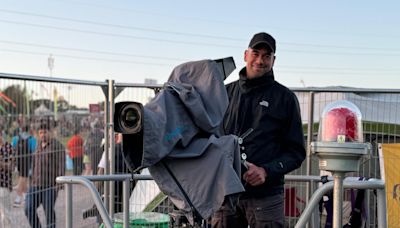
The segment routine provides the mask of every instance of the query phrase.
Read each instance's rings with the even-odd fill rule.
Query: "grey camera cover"
[[[183,189],[197,212],[204,218],[208,218],[222,206],[234,205],[238,198],[238,193],[245,191],[240,180],[240,166],[239,147],[236,136],[232,135],[221,136],[219,131],[228,103],[227,93],[223,81],[225,76],[219,64],[212,60],[205,60],[201,61],[190,62],[177,66],[172,72],[168,81],[154,99],[144,106],[143,154],[141,168],[148,167],[152,176],[160,188],[185,215],[193,225],[193,209],[176,183],[164,166],[167,166]]]

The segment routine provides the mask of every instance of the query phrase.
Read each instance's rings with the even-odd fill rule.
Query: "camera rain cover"
[[[240,178],[240,165],[239,146],[235,135],[220,135],[220,128],[228,103],[228,97],[223,81],[226,77],[225,72],[217,62],[212,60],[203,60],[181,64],[174,69],[163,89],[148,103],[144,107],[143,138],[143,154],[131,157],[140,159],[138,169],[149,167],[150,172],[159,187],[185,215],[192,225],[195,221],[196,214],[205,219],[208,218],[223,205],[234,205],[238,198],[238,194],[244,191]]]

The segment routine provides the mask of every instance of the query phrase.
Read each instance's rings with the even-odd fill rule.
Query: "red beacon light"
[[[319,128],[318,141],[325,142],[336,142],[340,143],[355,142],[363,142],[362,120],[362,116],[360,111],[357,106],[350,102],[345,100],[340,100],[329,104],[326,106],[322,113],[320,124]]]
[[[321,114],[318,138],[318,142],[311,142],[311,150],[319,159],[319,168],[322,170],[333,172],[334,182],[334,212],[333,227],[342,227],[343,185],[343,180],[347,172],[355,172],[359,171],[361,157],[367,155],[371,148],[370,143],[363,143],[362,117],[361,113],[357,106],[350,102],[345,100],[340,100],[331,103],[326,106]]]

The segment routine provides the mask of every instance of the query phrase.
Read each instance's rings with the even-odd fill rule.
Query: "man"
[[[116,133],[115,136],[115,155],[114,159],[115,163],[115,174],[124,174],[129,173],[131,172],[126,165],[124,158],[123,152],[122,139],[122,134],[120,133]],[[114,211],[115,213],[122,212],[123,210],[123,182],[121,181],[117,181],[119,182],[115,182],[115,196],[114,203],[115,201]],[[106,161],[105,150],[103,149],[103,153],[100,161],[98,165],[98,170],[97,174],[99,175],[103,175],[105,171],[106,165]],[[130,185],[130,192],[132,192],[135,186],[135,181],[133,181]],[[102,144],[102,149],[103,147],[104,149],[104,144]],[[98,189],[102,188],[98,185]],[[103,182],[98,182],[99,184]]]
[[[65,148],[60,142],[52,137],[49,127],[46,123],[42,123],[40,126],[38,131],[39,139],[37,150],[34,154],[33,161],[31,184],[28,191],[25,207],[25,213],[32,228],[41,227],[38,215],[36,209],[42,204],[45,212],[47,227],[55,227],[56,218],[55,215],[54,206],[57,196],[58,191],[61,186],[56,185],[55,177],[64,175],[65,171]]]
[[[74,131],[74,135],[68,141],[66,147],[67,145],[67,151],[69,155],[73,162],[73,175],[80,175],[82,174],[83,166],[83,149],[84,141],[82,137],[80,135],[80,130],[81,129],[77,128]]]
[[[239,80],[227,85],[227,90],[230,102],[225,115],[223,126],[225,133],[241,136],[248,132],[252,132],[243,139],[241,146],[242,158],[246,159],[242,171],[242,180],[246,191],[240,198],[236,211],[228,211],[221,208],[212,218],[212,227],[284,227],[284,175],[299,167],[305,158],[304,140],[299,105],[295,94],[275,80],[273,69],[275,59],[276,43],[274,38],[266,33],[258,33],[253,36],[247,49],[244,54],[246,65],[239,73]]]
[[[29,172],[30,172],[33,153],[36,149],[36,139],[30,134],[30,130],[28,125],[24,125],[21,129],[22,132],[12,138],[12,143],[11,141],[13,147],[16,152],[16,158],[17,166],[19,174],[18,182],[16,190],[17,195],[14,202],[14,207],[20,207],[25,198],[26,193],[28,189],[28,182]]]
[[[92,169],[94,175],[98,174],[97,173],[97,166],[101,158],[102,153],[101,142],[104,137],[104,134],[100,123],[98,119],[95,120],[95,121],[90,124],[91,128],[88,136],[84,145],[86,156],[88,154],[91,165],[91,171]]]
[[[12,217],[11,210],[11,202],[12,180],[12,172],[15,166],[15,156],[14,151],[12,147],[8,142],[4,141],[2,134],[0,132],[0,227],[12,227],[16,225],[15,221]]]
[[[115,163],[115,174],[123,174],[130,173],[124,159],[122,141],[122,133],[115,133],[115,155],[114,159]],[[116,213],[123,212],[123,182],[118,180],[115,184],[114,211]],[[104,175],[106,166],[106,159],[104,145],[104,139],[102,142],[103,153],[100,161],[98,165],[97,175]],[[94,206],[90,209],[85,211],[83,216],[84,218],[92,216],[98,216],[98,212],[96,206]],[[96,182],[95,184],[100,193],[103,193],[104,185],[103,187],[103,182]],[[130,186],[130,192],[132,192],[135,186],[136,181],[131,181]]]

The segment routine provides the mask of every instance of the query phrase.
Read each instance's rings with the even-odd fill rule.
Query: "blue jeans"
[[[37,208],[42,204],[46,216],[46,220],[47,226],[44,227],[50,227],[54,228],[56,226],[55,222],[56,222],[54,207],[57,195],[55,188],[33,187],[29,187],[28,193],[26,196],[25,209],[25,213],[32,228],[42,228],[37,212]]]

